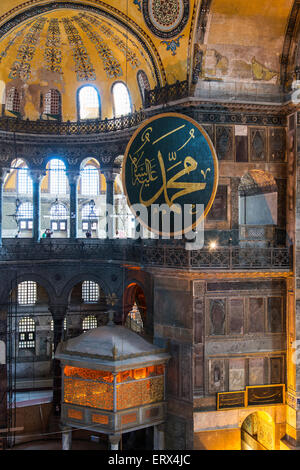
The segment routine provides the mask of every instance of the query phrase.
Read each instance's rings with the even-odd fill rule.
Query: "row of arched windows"
[[[67,194],[68,185],[69,185],[64,162],[58,159],[51,159],[47,165],[47,169],[49,172],[49,193],[57,195],[62,195]],[[81,171],[80,188],[80,194],[88,196],[93,195],[95,196],[100,194],[100,172],[99,168],[89,163],[88,162]],[[25,194],[32,194],[33,188],[32,181],[29,170],[25,163],[19,160],[12,166],[12,170],[17,170],[16,189],[18,193]]]
[[[91,85],[85,85],[78,90],[77,101],[77,109],[78,119],[82,120],[91,119],[101,119],[101,104],[100,93],[96,87]],[[122,82],[115,82],[112,87],[113,108],[115,117],[119,117],[132,113],[132,107],[131,98],[127,86]],[[56,89],[50,89],[45,94],[41,94],[40,101],[40,106],[41,114],[55,118],[61,118],[62,106],[62,100],[61,93]],[[6,102],[5,109],[17,115],[21,114],[21,97],[19,89],[14,86],[8,89],[6,93]],[[145,91],[150,89],[149,81],[144,71],[140,70],[137,75],[137,80],[143,104],[145,97]]]

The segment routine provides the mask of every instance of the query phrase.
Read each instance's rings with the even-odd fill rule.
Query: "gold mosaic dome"
[[[58,9],[29,19],[11,30],[0,40],[0,93],[6,93],[12,86],[20,89],[21,115],[33,119],[39,119],[41,104],[40,95],[51,89],[58,90],[62,96],[62,120],[76,120],[76,93],[84,85],[92,85],[98,90],[101,102],[101,117],[113,118],[113,110],[111,94],[111,88],[114,82],[121,81],[127,85],[131,96],[133,111],[143,106],[137,78],[138,71],[142,70],[148,80],[148,86],[152,88],[158,83],[150,52],[142,48],[137,37],[126,28],[114,21],[94,12],[71,9]]]

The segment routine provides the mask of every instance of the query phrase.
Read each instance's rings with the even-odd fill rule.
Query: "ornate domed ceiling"
[[[133,108],[137,109],[141,108],[141,98],[137,82],[137,70],[143,70],[146,74],[152,88],[157,84],[158,78],[150,54],[142,48],[137,39],[127,30],[100,16],[89,12],[62,9],[57,11],[47,13],[31,19],[11,31],[0,43],[0,80],[7,86],[16,86],[22,89],[26,95],[24,115],[38,118],[40,111],[40,94],[47,89],[52,88],[58,89],[63,95],[69,97],[62,100],[63,112],[64,119],[73,120],[76,115],[76,90],[84,84],[93,84],[99,91],[101,99],[102,117],[112,117],[111,96],[111,87],[114,82],[120,80],[127,84],[131,94]]]

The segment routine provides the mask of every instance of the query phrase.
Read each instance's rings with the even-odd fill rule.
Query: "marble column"
[[[53,337],[54,351],[55,351],[59,343],[64,340],[64,321],[67,311],[68,306],[64,305],[53,305],[48,308],[53,317],[54,331],[54,339]],[[60,415],[61,405],[61,370],[60,361],[53,359],[53,402],[54,414],[58,416]]]
[[[31,170],[30,173],[32,179],[33,185],[33,232],[32,236],[34,241],[38,242],[40,239],[41,233],[41,182],[44,176],[45,176],[45,172],[40,170]]]
[[[121,439],[121,434],[116,434],[114,435],[109,435],[110,449],[114,451],[117,451],[119,448],[119,443]]]
[[[72,430],[73,429],[65,427],[67,428],[62,427],[62,450],[71,450],[72,444]]]
[[[115,232],[114,226],[115,227],[114,219],[113,215],[114,211],[113,212],[114,204],[114,182],[117,175],[113,170],[106,170],[103,172],[106,179],[106,215],[107,219],[106,228],[106,235],[108,239],[113,239]]]
[[[70,189],[70,239],[74,239],[78,238],[78,196],[77,191],[80,174],[78,171],[74,172],[70,171],[68,174]]]

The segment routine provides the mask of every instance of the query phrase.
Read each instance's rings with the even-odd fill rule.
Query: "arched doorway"
[[[241,428],[241,450],[275,450],[275,424],[273,420],[269,414],[263,411],[259,411],[250,414],[244,421]]]
[[[128,285],[124,292],[123,309],[123,324],[127,327],[140,334],[145,334],[146,312],[146,300],[145,295],[142,288],[136,283],[131,283],[133,284]]]

